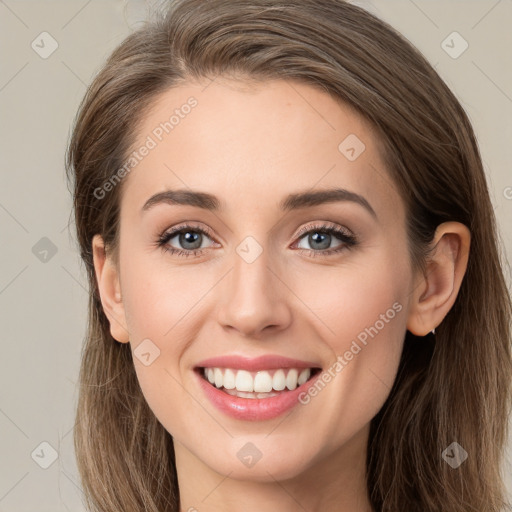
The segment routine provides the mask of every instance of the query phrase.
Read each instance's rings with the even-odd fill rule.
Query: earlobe
[[[445,222],[438,226],[432,243],[434,247],[433,253],[427,262],[425,275],[419,278],[413,291],[410,305],[407,328],[410,332],[418,336],[424,336],[441,323],[452,307],[458,295],[467,266],[468,261],[471,235],[469,229],[463,224],[456,222]]]
[[[110,331],[113,338],[122,343],[128,343],[129,341],[124,305],[122,301],[119,278],[119,274],[116,266],[106,254],[103,240],[100,235],[94,235],[92,243],[92,248],[95,271],[99,291],[103,309],[110,323]]]

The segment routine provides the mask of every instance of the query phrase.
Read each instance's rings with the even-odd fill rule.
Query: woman
[[[78,463],[90,511],[230,511],[277,510],[498,512],[508,506],[500,473],[510,408],[512,367],[510,339],[511,304],[500,263],[495,220],[474,132],[460,103],[421,54],[392,28],[364,10],[340,0],[288,2],[221,0],[183,0],[171,3],[167,15],[132,34],[115,50],[91,85],[80,108],[68,150],[68,173],[73,185],[77,233],[90,284],[89,327],[83,354],[75,436]]]

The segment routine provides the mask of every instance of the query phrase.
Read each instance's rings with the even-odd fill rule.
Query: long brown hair
[[[78,465],[89,510],[105,512],[177,512],[180,506],[172,438],[148,407],[137,381],[129,345],[116,342],[110,334],[108,321],[102,309],[94,271],[91,245],[94,234],[102,234],[107,250],[116,255],[122,182],[99,200],[95,192],[123,166],[136,135],[136,126],[157,95],[172,87],[194,79],[213,79],[220,74],[250,80],[291,79],[315,86],[352,106],[376,128],[386,169],[406,204],[411,262],[414,268],[423,270],[435,229],[443,221],[459,221],[471,229],[471,247],[467,270],[456,302],[434,335],[420,338],[407,331],[398,374],[388,399],[371,424],[367,461],[367,491],[374,509],[379,512],[502,512],[508,505],[501,473],[511,404],[512,361],[510,340],[512,308],[504,277],[495,220],[477,143],[469,119],[459,102],[421,53],[394,29],[365,10],[341,0],[208,0],[179,0],[168,4],[169,10],[130,35],[115,50],[88,89],[78,112],[67,154],[68,177],[73,188],[76,229],[81,255],[87,269],[90,291],[88,330],[83,349],[74,437]],[[443,460],[442,452],[455,440],[468,454],[467,460],[455,470]]]

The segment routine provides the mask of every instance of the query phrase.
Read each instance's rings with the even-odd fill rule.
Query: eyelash
[[[323,250],[299,249],[308,252],[311,257],[325,257],[339,253],[344,250],[349,249],[357,245],[358,240],[353,234],[348,234],[345,230],[326,224],[303,227],[296,236],[299,239],[303,238],[305,234],[314,233],[331,234],[337,237],[344,244],[336,249]],[[188,224],[183,225],[161,234],[158,239],[156,245],[163,250],[179,257],[200,256],[206,248],[191,250],[176,249],[168,245],[169,240],[173,238],[178,234],[185,233],[190,231],[206,235],[211,238],[213,237],[209,229],[202,228]]]

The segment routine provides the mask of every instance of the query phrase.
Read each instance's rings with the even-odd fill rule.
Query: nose
[[[292,293],[285,283],[284,277],[278,267],[273,268],[265,250],[254,261],[248,262],[234,251],[233,260],[233,268],[222,282],[222,286],[219,290],[218,320],[224,329],[235,329],[241,336],[259,339],[266,333],[278,331],[284,329],[289,325],[292,317],[288,301]]]

